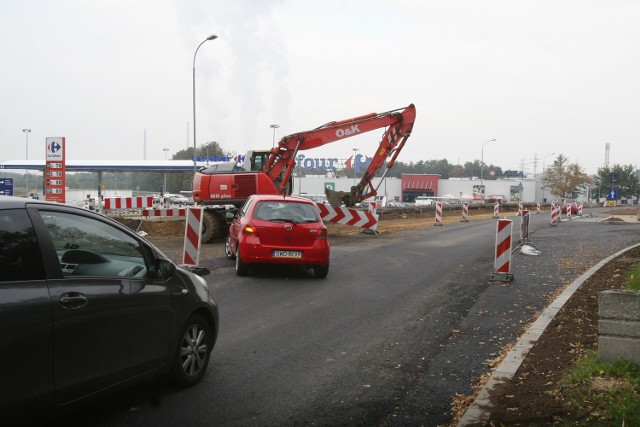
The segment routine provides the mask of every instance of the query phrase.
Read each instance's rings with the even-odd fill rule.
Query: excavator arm
[[[298,151],[311,149],[377,129],[387,127],[382,139],[367,169],[364,173],[358,185],[352,187],[351,192],[327,192],[329,202],[334,206],[338,206],[343,203],[350,206],[376,194],[372,180],[388,158],[387,170],[391,168],[410,134],[415,120],[416,111],[413,103],[405,108],[393,110],[379,114],[373,113],[345,120],[331,122],[312,130],[293,134],[283,137],[272,151],[262,171],[275,183],[279,193],[284,194],[295,165],[295,161]]]

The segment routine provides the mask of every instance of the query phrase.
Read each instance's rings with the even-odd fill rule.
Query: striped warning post
[[[469,222],[468,215],[469,217],[469,206],[468,202],[463,202],[462,207],[462,217],[461,222]]]
[[[560,207],[554,203],[552,203],[551,206],[550,221],[550,225],[553,226],[557,226],[560,220]]]
[[[334,208],[329,205],[321,204],[317,204],[318,208],[320,212],[320,216],[323,221],[337,223],[376,231],[378,222],[378,215],[373,213],[342,207],[338,207]]]
[[[571,220],[572,218],[572,209],[571,204],[565,204],[566,210],[566,215],[568,220]]]
[[[183,258],[183,264],[193,266],[198,266],[200,253],[203,211],[203,207],[189,207],[186,212],[185,231]]]
[[[493,217],[495,218],[499,218],[500,203],[499,202],[495,202],[494,205],[494,212]]]
[[[582,216],[583,214],[583,203],[579,203],[577,206],[577,214],[578,216]]]
[[[505,219],[499,219],[497,223],[496,236],[495,255],[494,268],[495,272],[490,275],[490,280],[492,281],[511,282],[515,278],[511,272],[511,244],[513,224],[511,220]]]
[[[434,226],[442,226],[443,207],[443,203],[442,202],[438,202],[436,203],[435,216],[435,221]]]
[[[538,215],[541,211],[541,202],[537,201],[539,202],[536,202],[536,212]]]
[[[523,207],[523,203],[521,201],[518,205],[518,211],[517,216],[522,216]]]
[[[149,208],[153,207],[153,196],[145,196],[143,197],[134,197],[104,198],[104,209],[130,209],[145,208]]]
[[[186,216],[186,208],[173,208],[171,209],[142,209],[142,216],[150,217],[154,216],[167,217],[182,217]]]
[[[529,235],[529,219],[530,211],[527,209],[523,209],[521,218],[520,231],[520,240],[523,241],[528,241]]]

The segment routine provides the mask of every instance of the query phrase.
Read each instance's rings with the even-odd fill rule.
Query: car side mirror
[[[229,220],[233,220],[236,216],[237,215],[232,212],[229,212],[229,211],[225,213],[226,218]]]
[[[151,267],[150,276],[153,278],[161,280],[166,280],[173,276],[176,271],[176,267],[174,263],[168,260],[161,258],[156,259],[152,268]]]

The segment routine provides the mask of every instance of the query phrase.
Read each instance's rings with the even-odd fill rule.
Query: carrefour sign
[[[336,158],[313,158],[300,154],[296,159],[296,163],[298,167],[306,169],[327,170],[333,170],[342,167],[342,162]],[[371,162],[371,159],[363,155],[355,155],[355,162],[352,155],[345,163],[345,167],[350,170],[355,169],[356,174],[359,174],[367,168]]]

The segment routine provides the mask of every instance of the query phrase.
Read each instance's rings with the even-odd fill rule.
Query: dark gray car
[[[198,383],[205,371],[218,334],[218,310],[204,279],[177,266],[152,245],[127,228],[103,216],[84,209],[21,198],[0,196],[0,425],[6,425],[10,421],[25,421],[26,414],[47,416],[88,398],[161,374],[167,374],[176,385],[184,387]]]

